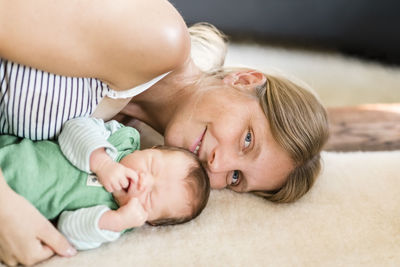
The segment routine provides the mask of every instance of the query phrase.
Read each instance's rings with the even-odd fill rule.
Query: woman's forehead
[[[226,85],[222,85],[213,89],[202,92],[203,101],[197,103],[205,105],[211,110],[224,108],[229,109],[242,109],[249,110],[249,107],[255,108],[259,106],[261,108],[259,100],[254,91],[244,89]]]

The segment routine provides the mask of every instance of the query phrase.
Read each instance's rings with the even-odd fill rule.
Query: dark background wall
[[[335,49],[358,56],[390,63],[400,64],[400,1],[389,0],[260,0],[169,0],[181,13],[188,25],[198,22],[205,21],[213,24],[235,39],[249,38],[260,41]]]

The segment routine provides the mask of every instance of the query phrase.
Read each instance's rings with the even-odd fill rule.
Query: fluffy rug
[[[400,264],[400,177],[399,173],[400,151],[395,152],[345,153],[323,153],[324,170],[311,191],[299,201],[293,204],[278,205],[267,202],[260,198],[247,194],[237,194],[225,190],[212,192],[209,204],[198,218],[184,225],[157,228],[146,226],[125,235],[119,240],[92,251],[81,252],[73,258],[67,259],[55,257],[40,265],[44,267],[55,266],[394,266]]]
[[[226,63],[229,66],[236,66],[241,65],[248,66],[267,71],[278,71],[299,78],[309,84],[319,95],[323,103],[327,106],[339,106],[356,105],[370,103],[400,103],[400,70],[399,66],[390,66],[381,64],[374,62],[344,56],[333,51],[314,51],[294,49],[287,49],[280,47],[263,46],[255,44],[251,45],[245,44],[232,44],[229,48]]]
[[[200,266],[399,266],[400,260],[400,151],[386,152],[361,152],[341,153],[323,152],[324,168],[315,185],[309,193],[296,203],[280,205],[270,203],[249,194],[237,194],[225,190],[212,192],[208,206],[198,218],[184,225],[155,228],[146,226],[127,234],[116,242],[105,245],[98,249],[82,252],[70,259],[54,257],[38,266]],[[337,54],[235,44],[230,46],[226,65],[235,65],[240,62],[247,66],[266,69],[272,66],[303,79],[314,87],[325,104],[334,106],[382,102],[400,102],[400,69],[370,62],[346,58]]]

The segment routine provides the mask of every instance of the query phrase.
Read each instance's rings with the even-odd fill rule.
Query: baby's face
[[[191,211],[190,201],[191,197],[188,191],[184,180],[188,173],[189,168],[193,163],[187,155],[179,151],[173,151],[154,149],[148,149],[144,150],[138,150],[124,157],[120,162],[123,165],[132,169],[138,173],[139,177],[137,184],[132,180],[127,190],[123,190],[113,193],[114,197],[120,206],[125,205],[130,199],[134,197],[138,199],[148,214],[148,221],[152,221],[163,218],[170,217],[178,217],[190,215]]]

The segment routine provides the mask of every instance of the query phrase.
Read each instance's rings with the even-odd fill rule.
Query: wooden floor
[[[373,105],[367,105],[351,107],[332,108],[328,108],[328,113],[330,124],[330,138],[324,150],[333,151],[377,151],[400,150],[400,104],[375,104]]]

